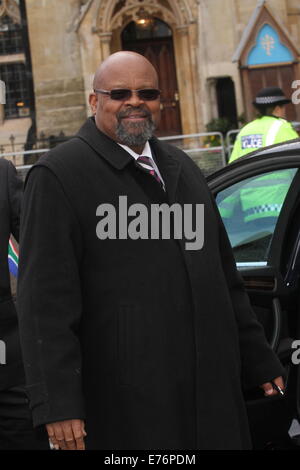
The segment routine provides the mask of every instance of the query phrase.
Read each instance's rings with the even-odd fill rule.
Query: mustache
[[[151,119],[151,113],[146,109],[142,107],[132,107],[128,109],[121,111],[117,114],[117,119],[120,121],[122,119],[130,116],[137,113],[141,115],[142,117],[146,117],[150,119]]]

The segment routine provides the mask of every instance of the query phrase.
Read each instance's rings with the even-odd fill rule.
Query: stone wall
[[[36,113],[38,134],[44,132],[46,136],[63,132],[67,135],[73,135],[85,120],[86,116],[86,106],[84,94],[83,74],[81,60],[79,41],[76,32],[70,27],[73,17],[79,10],[82,3],[78,0],[27,0],[26,4],[27,8],[28,24],[32,62],[36,105]]]
[[[107,32],[105,36],[95,29],[101,0],[26,0],[36,102],[36,110],[38,133],[44,132],[47,136],[63,132],[67,135],[74,134],[89,114],[88,98],[95,69],[111,50],[110,39],[117,33]],[[229,76],[234,80],[237,102],[238,114],[243,112],[243,93],[238,65],[232,62],[232,57],[238,45],[244,30],[257,4],[257,0],[185,0],[193,14],[196,23],[188,25],[185,31],[174,28],[174,39],[179,85],[181,89],[182,101],[181,105],[183,126],[186,132],[201,132],[205,130],[205,124],[217,113],[209,85],[216,77]],[[299,0],[268,0],[266,4],[295,41],[295,45],[300,49],[300,7]]]

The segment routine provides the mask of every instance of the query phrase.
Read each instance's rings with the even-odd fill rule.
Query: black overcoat
[[[11,292],[9,271],[8,264],[8,245],[10,236],[12,233],[18,242],[19,237],[20,209],[23,182],[18,178],[14,165],[10,162],[1,158],[0,161],[0,340],[5,343],[5,364],[0,365],[0,390],[8,389],[14,386],[23,384],[25,380],[19,337],[17,315]]]
[[[86,442],[89,449],[242,449],[250,446],[248,425],[241,387],[258,385],[281,374],[281,366],[266,343],[263,333],[252,311],[236,268],[227,236],[205,181],[199,169],[183,152],[153,138],[150,143],[167,189],[165,194],[154,178],[138,169],[130,155],[96,128],[94,120],[90,117],[75,138],[51,151],[32,169],[27,180],[22,220],[19,295],[20,327],[30,399],[35,425],[73,418],[85,418],[88,436]],[[115,239],[100,240],[96,235],[97,209],[100,204],[109,203],[118,208],[119,195],[128,196],[128,206],[140,202],[149,208],[151,203],[205,204],[205,246],[199,251],[186,251],[183,240]]]

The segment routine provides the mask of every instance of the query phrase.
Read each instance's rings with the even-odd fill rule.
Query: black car
[[[286,370],[286,390],[284,396],[264,397],[263,392],[259,390],[245,390],[249,418],[254,448],[285,448],[297,443],[297,438],[291,441],[288,432],[293,419],[298,419],[300,410],[300,380],[299,376],[300,350],[300,139],[283,144],[268,147],[239,159],[226,167],[208,176],[207,180],[210,188],[214,195],[230,239],[237,265],[242,276],[254,310],[258,318],[264,327],[267,339],[280,358]]]

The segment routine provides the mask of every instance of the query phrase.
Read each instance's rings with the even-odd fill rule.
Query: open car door
[[[238,269],[242,276],[254,310],[265,331],[267,339],[278,355],[286,370],[286,396],[265,397],[260,389],[244,391],[247,404],[249,420],[254,448],[263,448],[274,445],[288,438],[288,431],[294,418],[298,419],[300,394],[299,385],[300,340],[300,305],[299,301],[300,249],[300,142],[288,145],[282,145],[262,151],[253,156],[241,159],[208,177],[208,183],[214,195],[231,243]]]

